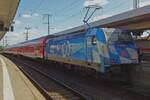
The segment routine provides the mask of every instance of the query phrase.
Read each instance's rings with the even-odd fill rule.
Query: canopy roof
[[[0,0],[0,39],[2,39],[2,38],[8,30],[11,24],[12,23],[16,13],[20,0]]]

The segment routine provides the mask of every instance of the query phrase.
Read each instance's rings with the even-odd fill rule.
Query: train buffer
[[[45,100],[44,96],[40,93],[37,89],[28,79],[17,67],[13,62],[9,60],[5,57],[1,55],[0,56],[0,100]]]

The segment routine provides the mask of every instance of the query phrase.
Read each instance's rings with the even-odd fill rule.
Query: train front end
[[[98,47],[100,55],[100,62],[101,66],[100,68],[100,72],[104,73],[109,70],[107,69],[113,68],[110,66],[114,66],[127,65],[138,64],[138,50],[133,39],[132,38],[131,32],[126,30],[117,29],[111,28],[106,28],[108,29],[103,29],[98,32],[97,33]]]
[[[109,59],[109,64],[111,65],[115,65],[130,64],[137,64],[138,62],[138,50],[135,44],[135,43],[132,38],[131,33],[130,31],[122,30],[117,29],[119,30],[114,30],[111,34],[109,40],[108,38],[108,43]]]

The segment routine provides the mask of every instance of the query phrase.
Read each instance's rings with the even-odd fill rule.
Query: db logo
[[[69,41],[68,41],[64,43],[63,48],[63,56],[68,57],[66,56],[70,56],[70,52],[71,50]]]

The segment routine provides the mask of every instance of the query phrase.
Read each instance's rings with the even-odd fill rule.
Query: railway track
[[[82,94],[76,90],[71,87],[70,87],[62,82],[58,80],[53,77],[52,77],[37,69],[23,62],[19,61],[16,62],[18,62],[18,66],[19,68],[31,81],[39,90],[45,97],[48,100],[91,100],[93,99],[89,97],[83,94]],[[39,79],[37,81],[37,78],[41,78]],[[9,58],[11,59],[10,56]],[[20,66],[23,65],[25,66]],[[39,82],[42,81],[41,83]],[[45,85],[44,83],[45,81]]]
[[[77,79],[78,75],[77,77],[74,77],[75,72],[73,75],[65,72],[63,72],[63,70],[60,71],[56,68],[58,70],[56,71],[55,69],[51,68],[52,66],[56,66],[52,64],[52,65],[47,64],[49,63],[43,65],[42,63],[37,61],[31,60],[21,57],[23,59],[14,58],[17,56],[9,56],[8,54],[8,58],[12,60],[12,61],[16,63],[17,62],[21,61],[21,64],[18,65],[25,66],[27,67],[22,67],[26,69],[25,70],[29,71],[28,67],[31,68],[33,68],[39,71],[41,71],[45,73],[49,76],[49,75],[54,77],[58,80],[59,80],[64,83],[68,85],[66,86],[73,87],[73,89],[80,91],[80,93],[78,92],[79,94],[81,93],[86,95],[82,95],[86,97],[82,99],[94,100],[149,100],[149,97],[141,95],[141,94],[131,91],[127,89],[124,89],[129,86],[123,85],[123,86],[116,83],[114,83],[118,85],[116,87],[113,82],[101,81],[99,83],[98,79],[97,81],[92,79],[93,80],[89,79],[87,81],[84,77],[84,79],[79,76],[79,80]],[[29,72],[33,74],[33,71],[29,70],[32,72]],[[81,99],[80,98],[76,100],[83,100]],[[47,81],[44,83],[48,83]],[[69,77],[70,75],[71,79]],[[66,76],[67,74],[67,78]],[[41,77],[40,79],[42,79]],[[60,100],[59,98],[58,100]],[[60,73],[60,76],[59,74]]]

